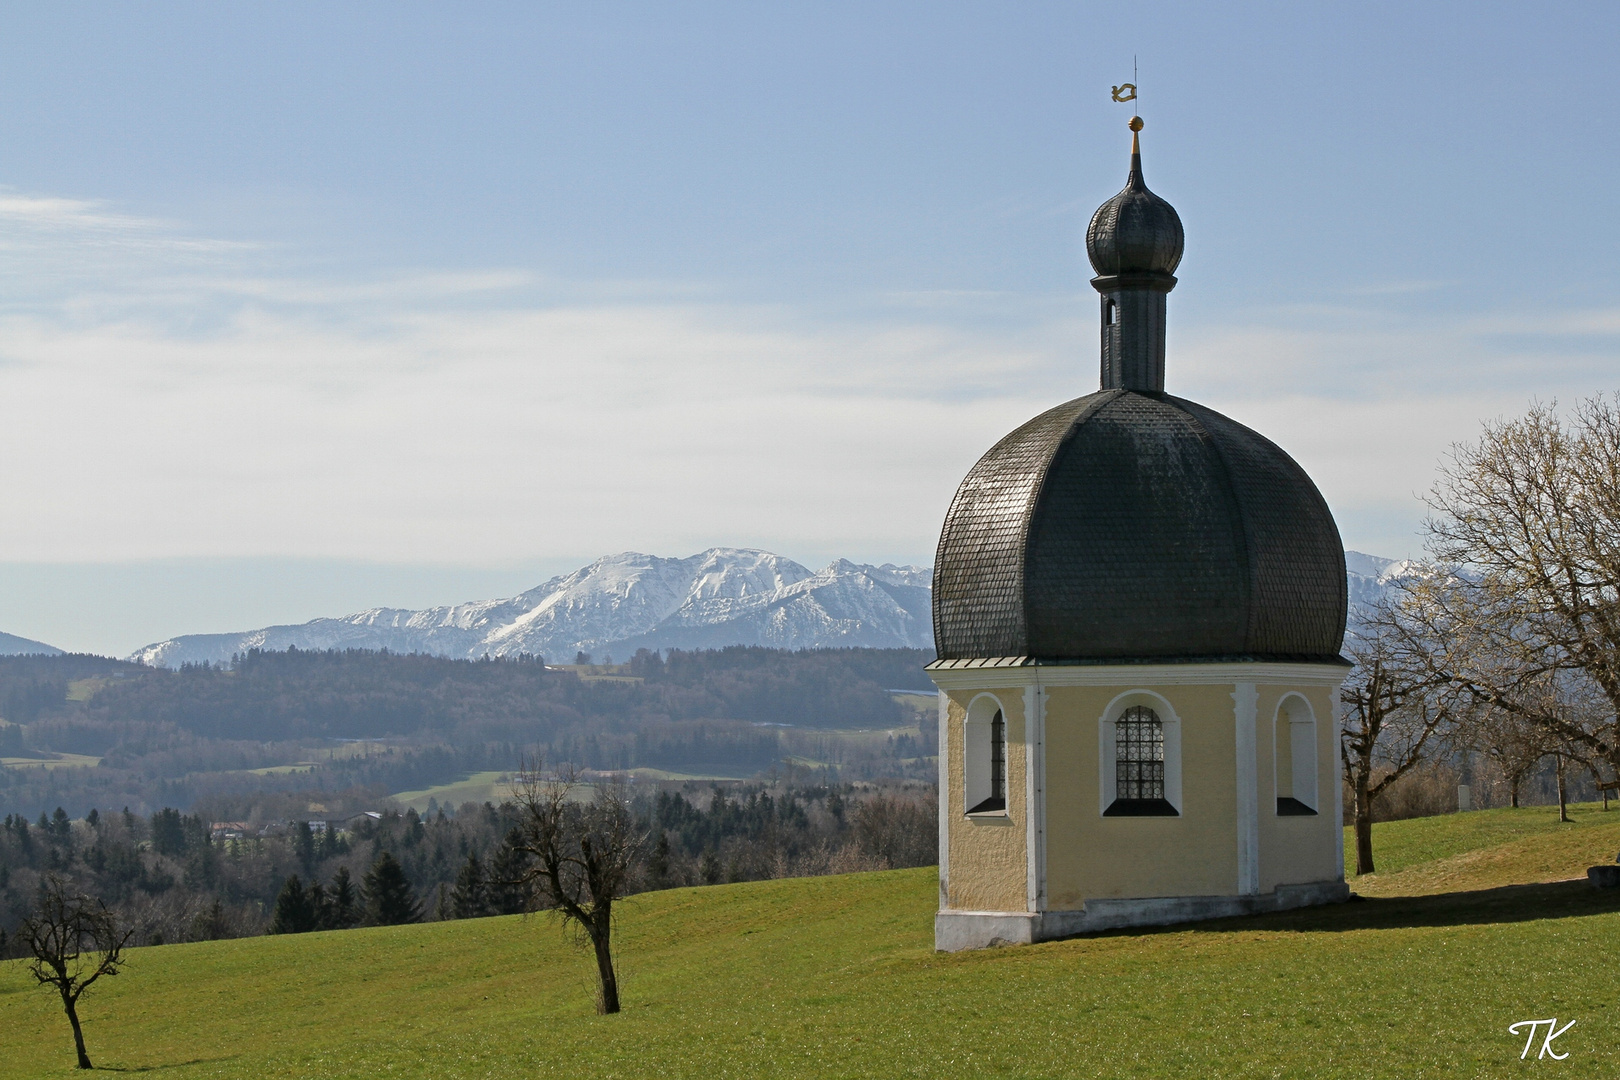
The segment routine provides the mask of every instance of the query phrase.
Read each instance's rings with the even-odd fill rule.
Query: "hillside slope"
[[[619,944],[627,1011],[609,1019],[591,1014],[591,962],[545,917],[509,918],[135,950],[128,972],[86,1000],[87,1036],[98,1065],[184,1077],[590,1077],[1371,1076],[1435,1077],[1517,1075],[1523,1038],[1506,1034],[1509,1022],[1555,1015],[1580,1022],[1558,1045],[1568,1075],[1612,1074],[1620,1063],[1620,1017],[1610,1005],[1620,988],[1613,952],[1620,937],[1620,897],[1578,884],[1527,886],[1481,894],[1371,900],[1306,912],[951,956],[931,952],[932,869],[647,893],[624,905]],[[72,1076],[70,1037],[55,1000],[31,988],[19,963],[0,965],[0,1070],[7,1076]],[[1472,840],[1462,833],[1435,849],[1443,859],[1465,853]],[[1614,827],[1597,820],[1579,828],[1593,837]],[[1580,872],[1578,860],[1555,868],[1560,878]]]
[[[44,655],[51,656],[63,654],[63,650],[45,643],[2,632],[0,632],[0,656],[25,655]]]

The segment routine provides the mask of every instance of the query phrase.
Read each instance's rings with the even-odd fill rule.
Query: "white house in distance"
[[[1144,184],[1135,117],[1127,187],[1095,212],[1085,238],[1100,298],[1101,389],[1037,416],[989,449],[962,482],[947,513],[935,565],[933,611],[939,659],[928,669],[940,691],[940,892],[935,944],[944,951],[1043,940],[1095,930],[1281,909],[1345,899],[1334,714],[1335,694],[1350,666],[1339,654],[1345,628],[1347,592],[1343,547],[1329,508],[1306,473],[1276,444],[1217,412],[1164,392],[1166,303],[1184,247],[1181,219]]]

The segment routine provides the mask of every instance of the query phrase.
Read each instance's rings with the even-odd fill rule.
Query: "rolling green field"
[[[499,803],[510,797],[511,791],[510,773],[502,771],[485,771],[471,774],[463,779],[425,789],[394,794],[390,797],[402,806],[416,809],[420,813],[425,812],[430,798],[448,807],[457,807],[466,802],[486,802]]]
[[[20,768],[69,768],[73,767],[92,768],[100,764],[101,758],[96,756],[68,753],[61,753],[49,758],[0,757],[0,766]]]
[[[910,1077],[1507,1076],[1534,1069],[1583,1078],[1620,1072],[1620,896],[1573,880],[1597,854],[1620,852],[1620,814],[1581,807],[1575,825],[1557,825],[1555,810],[1493,811],[1377,826],[1375,836],[1391,870],[1352,883],[1366,899],[1325,909],[948,956],[931,951],[935,872],[916,870],[645,893],[624,904],[618,939],[627,1009],[615,1018],[593,1015],[591,962],[543,915],[137,949],[126,973],[86,998],[87,1041],[98,1066],[178,1077],[661,1077]],[[56,1000],[33,988],[16,962],[0,965],[0,1075],[73,1076],[70,1036]],[[1506,1031],[1513,1021],[1554,1016],[1578,1022],[1556,1044],[1566,1061],[1520,1062],[1524,1038]]]

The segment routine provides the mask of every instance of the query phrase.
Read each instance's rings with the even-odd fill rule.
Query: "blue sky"
[[[1139,63],[1147,180],[1181,211],[1189,242],[1172,302],[1168,386],[1261,429],[1318,479],[1350,547],[1395,556],[1418,553],[1423,492],[1445,447],[1536,398],[1566,401],[1617,387],[1616,8],[1609,5],[786,4],[153,4],[6,5],[0,27],[0,541],[0,629],[75,648],[122,652],[175,633],[238,629],[385,604],[417,605],[512,593],[610,550],[687,554],[711,545],[763,546],[815,566],[832,558],[927,563],[953,486],[994,439],[1045,407],[1096,388],[1095,304],[1080,239],[1089,213],[1124,181],[1130,110],[1107,95]]]

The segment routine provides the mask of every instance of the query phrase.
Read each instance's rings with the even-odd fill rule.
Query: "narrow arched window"
[[[1112,300],[1104,300],[1103,307],[1103,323],[1105,327],[1114,326],[1116,319],[1116,303]]]
[[[1008,805],[1008,723],[999,708],[991,713],[989,699],[981,699],[969,713],[966,734],[967,758],[962,765],[962,803],[970,814],[1004,814]],[[982,712],[977,707],[979,703],[986,707]]]
[[[969,802],[967,814],[1004,812],[1007,808],[1006,787],[1006,726],[1003,712],[997,708],[987,725],[978,728],[981,741],[987,736],[987,745],[983,742],[978,743],[986,757],[978,759],[984,763],[975,770],[973,758],[973,747],[970,746],[967,774],[967,794]]]
[[[1114,799],[1105,811],[1105,816],[1174,816],[1178,813],[1166,797],[1166,740],[1163,722],[1152,708],[1138,705],[1127,708],[1114,723]]]
[[[1274,762],[1276,778],[1277,812],[1278,816],[1316,816],[1318,800],[1317,777],[1318,764],[1314,713],[1302,698],[1291,696],[1278,709],[1275,723]]]

